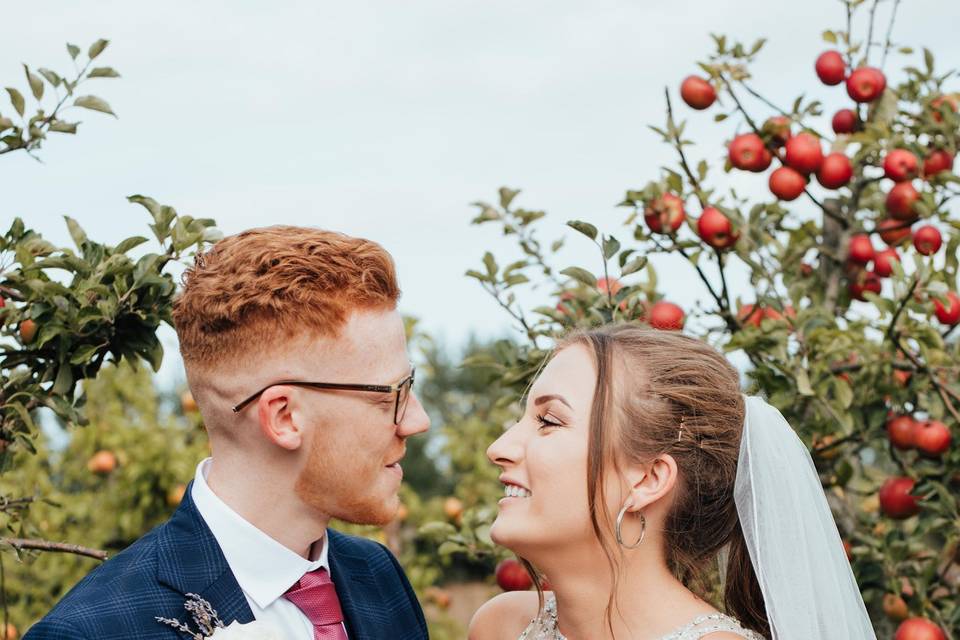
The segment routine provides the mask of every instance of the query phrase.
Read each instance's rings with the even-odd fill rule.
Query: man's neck
[[[247,465],[243,467],[211,459],[206,476],[206,482],[213,493],[242,518],[270,537],[304,558],[311,560],[313,543],[323,538],[329,519],[309,511],[296,497],[291,487],[276,482],[276,477],[270,477],[253,466]]]

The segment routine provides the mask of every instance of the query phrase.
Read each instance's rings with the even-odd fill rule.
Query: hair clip
[[[683,431],[685,427],[684,417],[681,417],[680,422],[680,427],[678,433],[678,438],[677,440],[678,442],[682,440],[682,437]]]

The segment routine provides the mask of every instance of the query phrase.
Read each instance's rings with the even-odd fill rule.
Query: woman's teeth
[[[531,496],[531,492],[524,488],[514,485],[508,485],[510,484],[504,486],[506,496],[509,497],[527,498]]]

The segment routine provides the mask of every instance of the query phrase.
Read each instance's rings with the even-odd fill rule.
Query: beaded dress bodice
[[[727,631],[741,635],[746,640],[764,640],[760,635],[753,631],[744,629],[736,619],[723,614],[718,613],[709,615],[700,616],[682,627],[664,636],[659,640],[698,640],[708,634],[720,631]],[[567,640],[558,630],[556,599],[551,593],[546,599],[543,615],[533,620],[517,640]]]

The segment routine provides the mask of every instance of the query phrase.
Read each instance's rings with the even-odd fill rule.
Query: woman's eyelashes
[[[558,427],[563,426],[561,423],[551,420],[552,416],[548,416],[548,414],[536,414],[536,420],[540,425],[540,429],[552,427]]]

